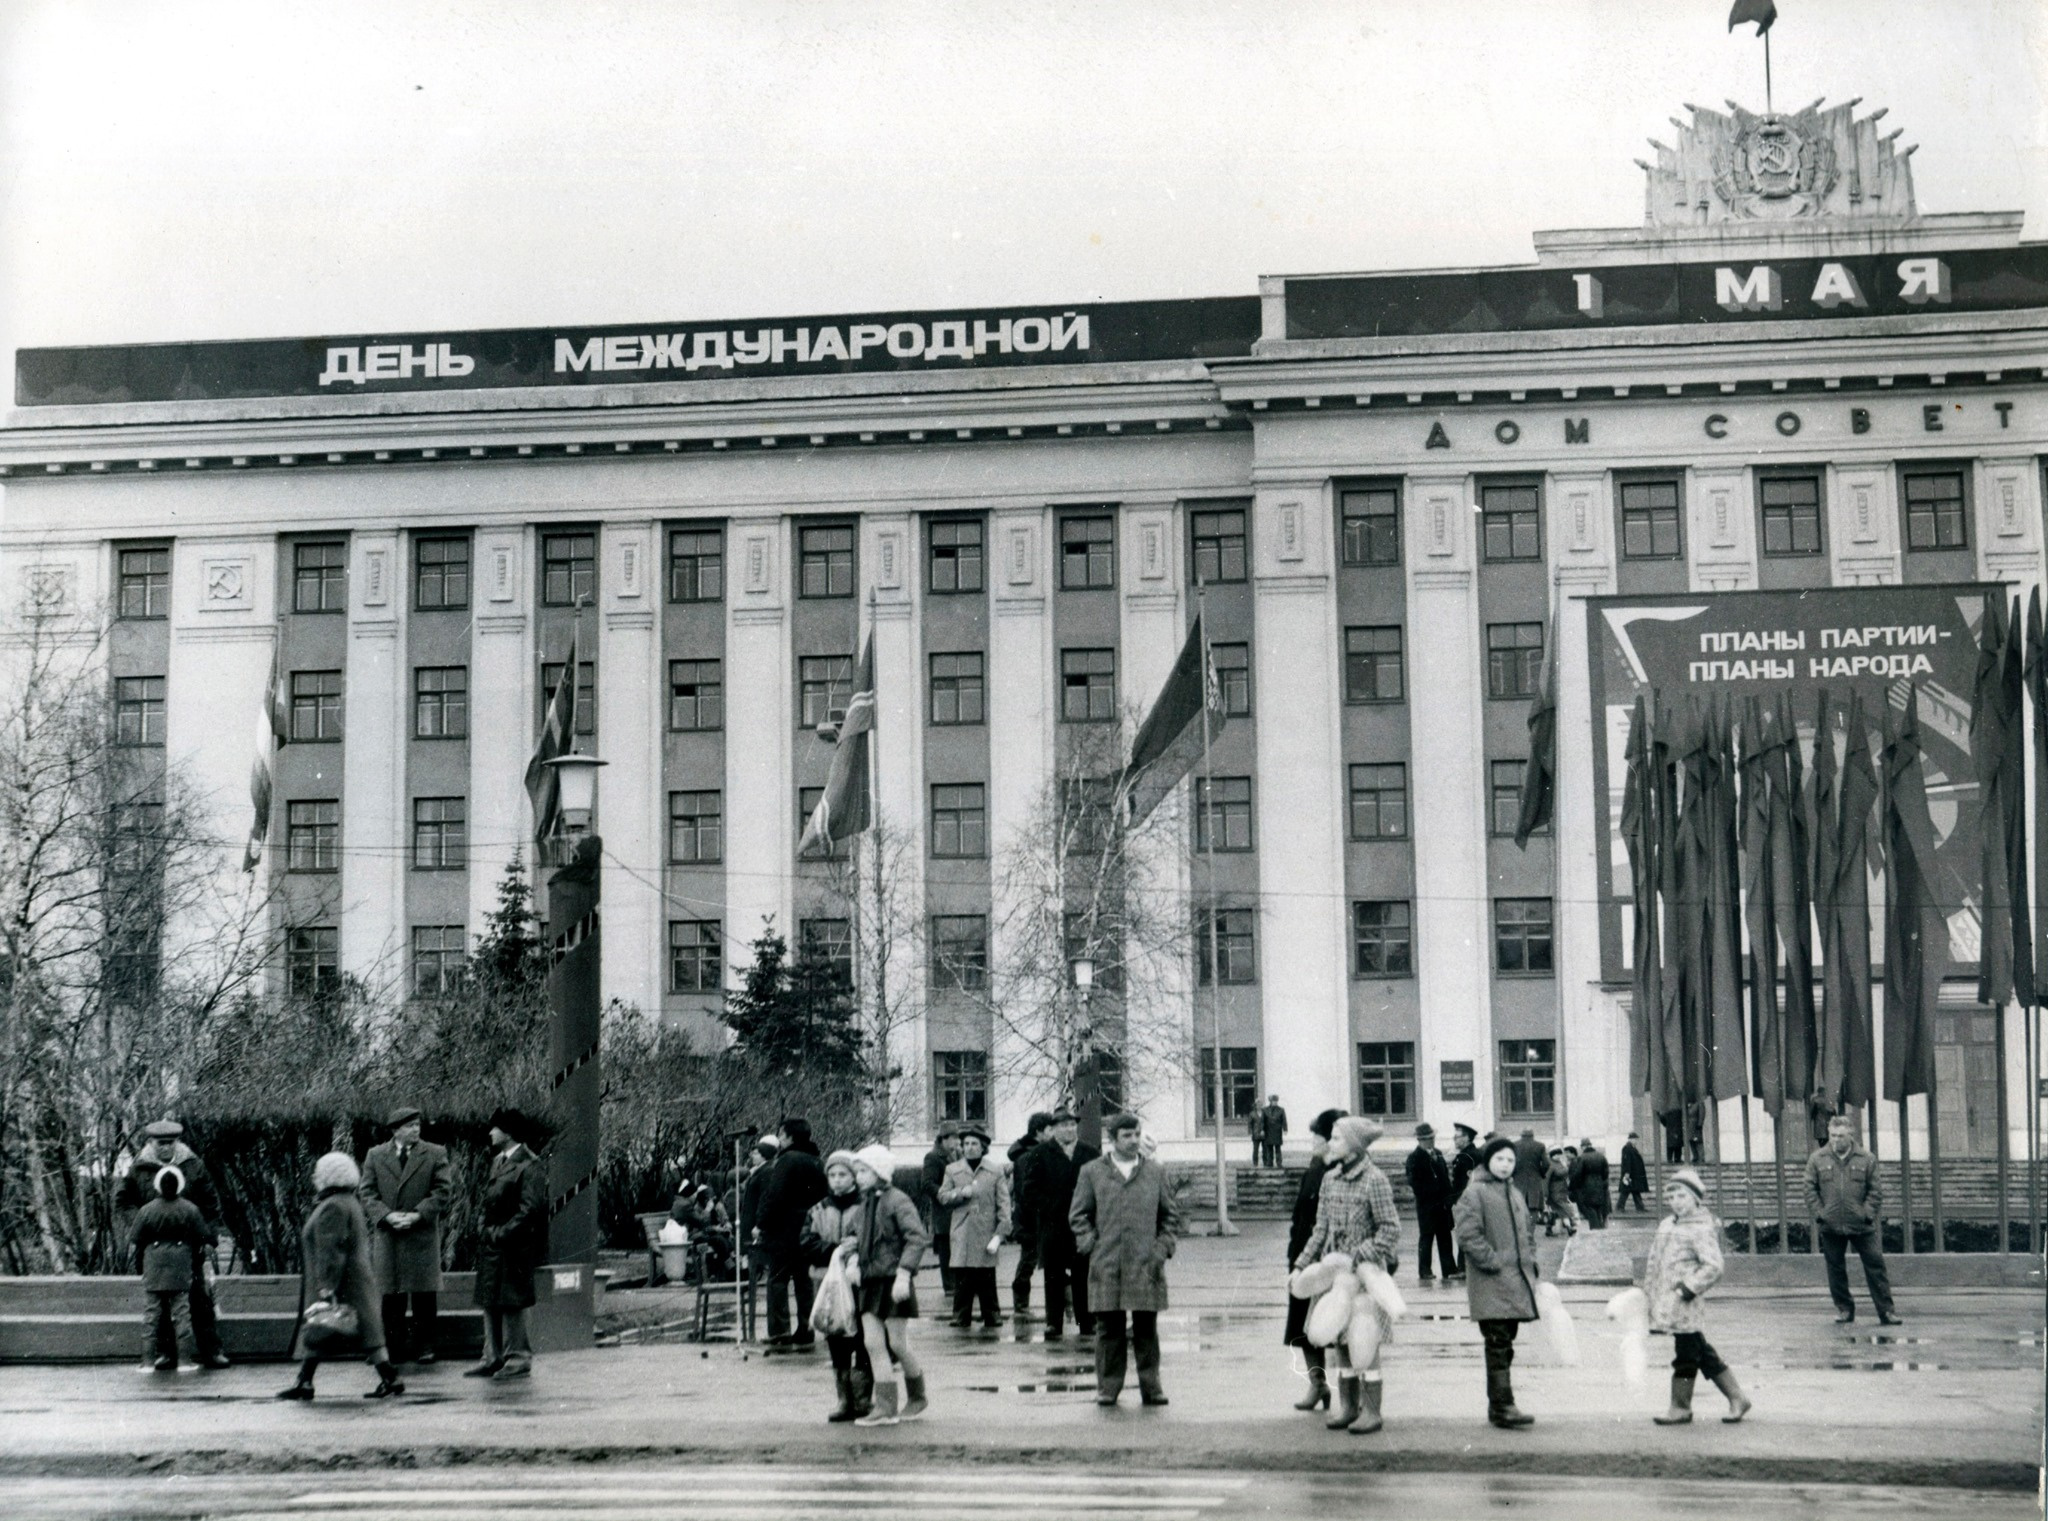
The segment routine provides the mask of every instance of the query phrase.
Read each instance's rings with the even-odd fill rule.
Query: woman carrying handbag
[[[346,1153],[334,1152],[320,1157],[312,1173],[317,1198],[302,1230],[301,1314],[293,1355],[301,1360],[295,1383],[279,1393],[279,1399],[309,1401],[314,1398],[314,1375],[322,1358],[360,1348],[379,1375],[379,1383],[363,1397],[381,1399],[405,1393],[388,1353],[381,1315],[380,1295],[370,1260],[370,1230],[357,1193],[362,1178],[356,1163]]]

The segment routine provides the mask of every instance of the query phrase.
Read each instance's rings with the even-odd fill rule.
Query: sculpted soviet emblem
[[[207,569],[207,598],[213,602],[232,603],[241,599],[244,584],[242,567],[239,562],[222,561],[210,564]]]
[[[1757,115],[1734,106],[1732,119],[1725,119],[1730,130],[1713,142],[1712,159],[1716,190],[1733,215],[1761,219],[1783,219],[1817,215],[1837,177],[1836,152],[1823,123],[1812,109],[1792,115]]]

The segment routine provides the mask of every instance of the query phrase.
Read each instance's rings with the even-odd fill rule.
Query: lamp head
[[[545,763],[555,769],[559,803],[565,828],[573,834],[588,831],[595,806],[598,768],[609,763],[594,756],[572,750]]]

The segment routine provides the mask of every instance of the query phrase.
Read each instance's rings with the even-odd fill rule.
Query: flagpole
[[[869,981],[879,982],[879,975],[867,977],[867,947],[863,906],[863,874],[860,841],[862,835],[868,836],[875,860],[878,917],[880,896],[880,870],[879,745],[876,731],[879,715],[879,700],[871,702],[866,748],[868,776],[865,783],[868,826],[851,840],[853,879],[853,931],[857,982],[853,991],[856,1009],[862,1009],[870,996],[880,999],[881,989],[862,986]],[[876,1124],[887,1126],[876,1133],[893,1140],[893,1117],[888,1114],[888,1054],[886,1050],[875,1053],[884,1086],[876,1094]],[[867,642],[871,651],[876,624],[878,601],[876,588],[869,589]],[[855,681],[859,678],[861,640],[855,639]]]
[[[1771,67],[1769,28],[1767,24],[1763,29],[1764,55],[1766,79],[1767,114],[1772,114],[1774,110],[1772,102]]]
[[[1197,569],[1198,622],[1202,625],[1202,663],[1200,675],[1203,704],[1200,716],[1203,740],[1203,850],[1206,878],[1206,920],[1205,955],[1211,992],[1212,1084],[1215,1113],[1214,1141],[1217,1199],[1217,1216],[1214,1234],[1222,1238],[1240,1234],[1229,1216],[1229,1190],[1224,1134],[1226,1120],[1218,955],[1219,925],[1217,919],[1214,860],[1214,799],[1212,753],[1209,712],[1210,644],[1206,622],[1206,584]]]

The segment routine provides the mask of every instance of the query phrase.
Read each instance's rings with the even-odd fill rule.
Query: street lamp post
[[[562,832],[551,844],[556,865],[548,883],[550,1114],[556,1133],[549,1153],[549,1262],[594,1262],[599,1239],[596,1179],[599,1152],[601,1008],[600,836],[593,831],[598,769],[607,762],[573,750],[546,762],[555,772]]]
[[[1079,1060],[1075,1083],[1075,1096],[1080,1141],[1099,1149],[1102,1118],[1098,1068],[1089,1009],[1095,968],[1092,957],[1081,955],[1071,961],[1072,982],[1078,1007]]]

